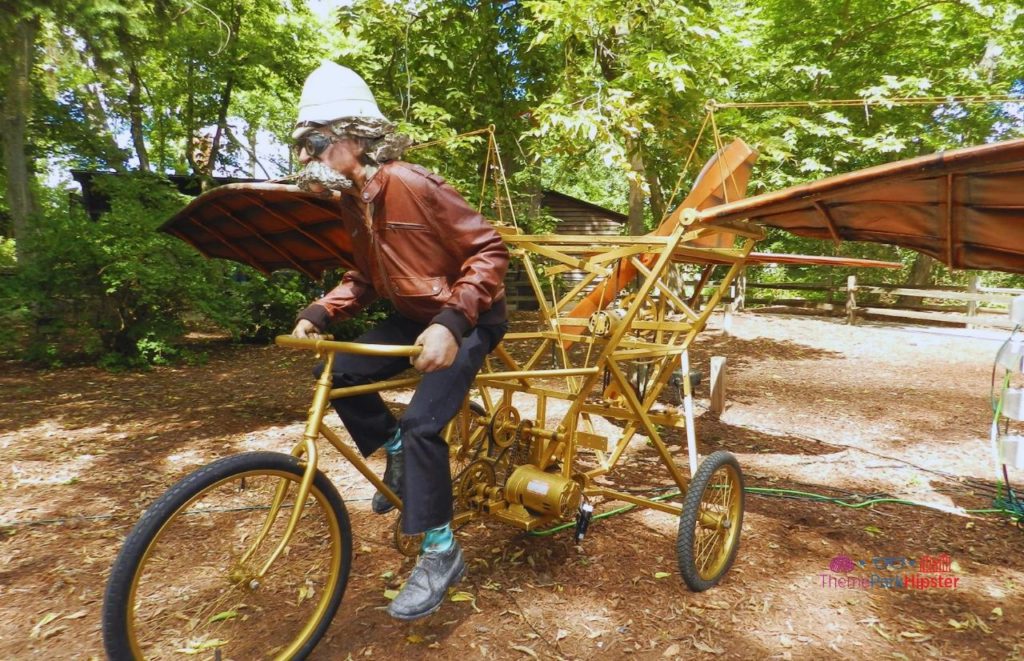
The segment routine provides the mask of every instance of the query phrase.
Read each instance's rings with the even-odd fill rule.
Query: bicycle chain
[[[504,485],[515,469],[529,460],[533,438],[530,432],[533,427],[533,420],[523,420],[518,425],[513,436],[513,440],[496,459],[495,466],[498,470],[500,462],[505,461],[500,467],[505,469],[500,483]]]

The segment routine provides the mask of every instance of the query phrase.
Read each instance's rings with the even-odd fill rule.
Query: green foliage
[[[23,311],[30,312],[34,327],[28,339],[28,359],[45,362],[100,358],[114,354],[129,363],[163,362],[173,356],[172,342],[185,328],[176,315],[198,288],[207,284],[194,269],[202,260],[169,237],[158,235],[154,230],[159,221],[181,206],[182,198],[160,177],[140,175],[104,183],[103,189],[111,198],[112,210],[97,221],[90,220],[76,204],[66,210],[56,199],[49,199],[47,212],[30,238],[31,261],[20,270],[16,278]]]
[[[220,124],[218,168],[246,173],[241,166],[250,160],[246,152],[257,129],[267,130],[286,140],[303,78],[323,54],[318,23],[304,2],[281,3],[274,0],[169,0],[165,2],[72,0],[44,22],[45,60],[36,81],[37,111],[40,117],[34,141],[41,157],[59,158],[72,167],[125,169],[131,157],[140,158],[136,141],[126,150],[114,137],[127,135],[135,118],[154,170],[161,172],[194,173],[193,140],[202,128]],[[265,163],[264,176],[276,176],[282,163]],[[226,118],[240,118],[244,125]]]
[[[16,264],[16,245],[14,237],[8,238],[0,236],[0,272],[13,269]]]
[[[771,0],[757,3],[735,2],[729,4],[744,9],[750,21],[737,27],[749,48],[739,49],[734,84],[719,101],[812,102],[834,99],[862,99],[872,105],[799,107],[733,110],[719,113],[719,128],[727,135],[739,135],[762,152],[750,189],[760,192],[947,148],[977,144],[991,138],[1005,112],[996,104],[980,105],[946,104],[906,105],[889,101],[897,98],[1007,94],[1020,76],[1020,43],[1009,35],[1024,29],[1024,15],[1014,2],[917,3],[910,0],[862,0],[840,4],[826,0]]]
[[[243,267],[236,267],[228,295],[232,304],[226,307],[231,310],[231,318],[221,322],[233,331],[235,337],[246,341],[269,342],[277,335],[290,332],[294,324],[295,315],[313,298],[313,283],[296,272],[277,272],[268,277]]]
[[[259,130],[286,142],[303,79],[324,55],[364,75],[384,112],[419,142],[445,140],[407,155],[444,176],[489,216],[509,220],[502,206],[510,196],[520,226],[530,232],[550,232],[553,220],[537,210],[537,194],[548,187],[625,213],[631,192],[648,194],[647,221],[653,222],[658,197],[680,199],[716,146],[711,128],[697,141],[709,98],[728,103],[860,99],[869,105],[718,109],[714,125],[725,142],[739,136],[761,152],[748,192],[754,194],[936,150],[1022,135],[1024,112],[1019,104],[895,105],[893,98],[1022,92],[1024,11],[1017,0],[978,0],[930,3],[913,0],[722,0],[716,3],[631,0],[412,0],[358,0],[338,10],[330,26],[321,25],[303,0],[160,0],[74,0],[49,7],[18,0],[0,18],[0,36],[8,37],[20,16],[41,17],[32,81],[34,109],[26,137],[37,185],[56,166],[129,171],[147,158],[154,172],[198,171],[193,141],[202,127],[221,127],[217,168],[241,175],[274,176],[290,164],[263,162],[264,170],[252,167],[247,150]],[[0,349],[11,355],[23,340],[40,361],[101,360],[107,365],[156,363],[183,358],[178,340],[190,327],[213,325],[239,339],[265,340],[290,328],[295,313],[323,289],[291,272],[266,277],[232,263],[205,260],[184,244],[153,230],[185,202],[157,178],[132,177],[108,189],[114,208],[97,222],[66,206],[66,192],[52,185],[41,193],[44,210],[34,221],[34,236],[16,237],[32,257],[15,276],[0,276]],[[773,232],[759,250],[866,257],[920,265],[917,254],[887,246],[820,242]],[[487,136],[454,137],[494,123],[509,189],[481,191]],[[767,268],[751,278],[842,281],[849,269]],[[867,282],[903,282],[905,270],[857,272]],[[966,276],[937,267],[920,269],[937,282],[962,282]],[[985,273],[986,285],[1019,286],[1021,277]],[[0,272],[12,264],[13,240],[0,242]],[[346,323],[334,333],[351,337],[368,323],[365,318]],[[10,235],[6,197],[0,195],[0,234]],[[7,74],[11,58],[0,58],[0,74]]]
[[[5,299],[14,302],[5,327],[20,328],[23,355],[33,361],[51,364],[93,360],[110,369],[197,359],[181,349],[180,339],[190,328],[219,329],[240,340],[266,341],[291,329],[296,312],[317,295],[318,285],[293,273],[280,273],[267,277],[228,261],[205,259],[185,243],[157,231],[158,226],[186,202],[164,178],[146,173],[97,179],[97,189],[110,198],[111,210],[93,221],[75,204],[69,210],[51,198],[47,214],[32,237],[33,260],[5,286]],[[367,323],[364,317],[348,322],[342,333],[359,333]],[[15,344],[10,336],[5,345]]]

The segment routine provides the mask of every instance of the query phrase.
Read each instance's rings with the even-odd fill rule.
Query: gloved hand
[[[458,344],[450,330],[441,324],[430,324],[413,343],[422,347],[422,352],[417,356],[410,359],[416,369],[422,372],[431,372],[447,368],[453,363],[458,351]]]
[[[295,338],[320,339],[320,331],[312,322],[307,319],[300,319],[297,323],[291,334]]]

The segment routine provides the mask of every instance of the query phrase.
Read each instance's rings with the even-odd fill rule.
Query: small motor
[[[508,503],[521,505],[527,509],[546,518],[564,518],[567,514],[576,510],[582,499],[582,490],[577,482],[555,473],[548,473],[530,464],[525,464],[518,467],[506,481],[505,488],[505,496]]]

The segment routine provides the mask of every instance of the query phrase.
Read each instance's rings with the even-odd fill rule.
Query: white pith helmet
[[[292,136],[296,140],[311,126],[307,122],[323,124],[339,118],[356,117],[386,120],[380,111],[367,84],[360,76],[350,69],[325,59],[306,79],[300,99],[297,120]]]

